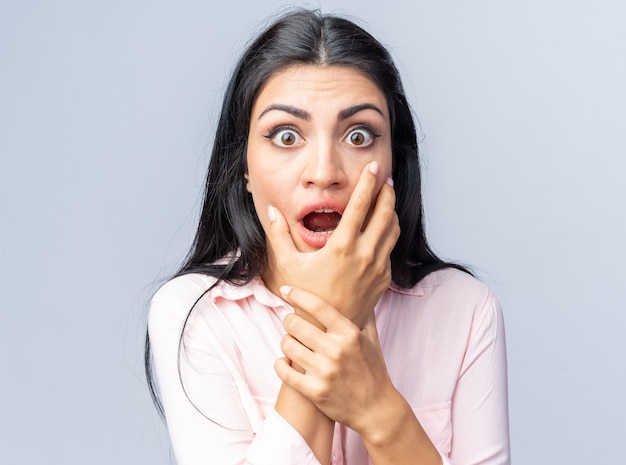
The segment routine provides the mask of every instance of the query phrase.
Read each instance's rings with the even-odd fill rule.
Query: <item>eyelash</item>
[[[303,139],[299,132],[292,126],[286,125],[282,125],[270,130],[269,133],[263,136],[268,139],[274,144],[281,148],[287,148],[291,146],[286,146],[278,144],[274,141],[276,135],[283,131],[289,131],[295,134],[300,138]]]
[[[298,140],[291,145],[282,145],[276,142],[274,139],[277,135],[283,131],[289,131],[296,134],[296,138],[303,139],[297,129],[292,126],[286,125],[282,125],[270,130],[269,133],[263,136],[279,147],[282,148],[288,148],[298,143]],[[364,148],[371,146],[374,140],[380,137],[380,134],[376,133],[369,125],[361,124],[350,129],[347,133],[343,140],[347,140],[351,134],[357,131],[365,131],[372,139],[371,141],[367,142]],[[361,147],[358,145],[352,145],[355,147]]]
[[[375,139],[379,138],[380,134],[376,133],[370,126],[363,124],[352,128],[348,132],[344,140],[348,139],[350,135],[356,131],[365,131],[373,139],[367,143],[364,147],[368,147],[372,145]],[[353,145],[356,147],[362,147],[357,145]]]

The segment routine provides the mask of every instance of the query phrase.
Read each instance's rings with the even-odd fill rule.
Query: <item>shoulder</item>
[[[286,309],[287,305],[267,289],[260,278],[256,277],[246,284],[238,285],[223,281],[217,282],[217,278],[197,273],[191,273],[174,278],[163,285],[154,295],[150,306],[149,327],[160,325],[166,325],[171,328],[183,326],[193,310],[195,316],[199,318],[210,318],[215,312],[225,315],[231,315],[244,313],[249,318],[254,318],[259,308]]]
[[[205,294],[215,285],[216,278],[198,273],[191,273],[176,277],[163,284],[154,295],[152,299],[152,307],[156,304],[163,306],[172,306],[177,307],[186,304],[193,304],[196,300]]]
[[[498,301],[488,286],[476,278],[469,274],[454,268],[446,268],[431,273],[418,282],[413,288],[403,289],[392,286],[390,289],[395,307],[399,306],[419,309],[421,313],[430,314],[438,319],[450,318],[452,320],[474,320],[487,312],[496,313],[500,312]]]
[[[469,274],[454,268],[445,268],[429,274],[420,281],[417,285],[422,289],[425,296],[435,296],[448,299],[460,299],[477,303],[493,297],[492,292],[486,284]]]
[[[461,298],[465,300],[472,299],[483,299],[492,294],[487,285],[471,275],[455,268],[444,268],[431,273],[423,278],[411,288],[401,288],[392,284],[389,289],[397,294],[418,297],[427,299],[433,297],[452,299]]]
[[[485,332],[490,333],[490,338],[498,332],[503,330],[502,323],[502,313],[500,305],[495,295],[485,283],[466,273],[453,268],[448,268],[430,274],[419,283],[423,289],[426,300],[425,304],[432,312],[441,314],[444,321],[448,321],[449,325],[463,331],[468,330],[468,341],[483,337]]]
[[[208,302],[204,297],[213,292],[216,287],[224,285],[226,283],[220,283],[216,286],[217,278],[197,273],[191,273],[176,277],[163,284],[154,295],[151,301],[148,321],[148,325],[151,335],[157,331],[174,332],[180,331],[191,312],[199,301]]]

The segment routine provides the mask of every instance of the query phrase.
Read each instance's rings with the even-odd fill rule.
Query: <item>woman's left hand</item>
[[[395,406],[402,404],[403,400],[392,384],[387,371],[380,346],[373,311],[362,330],[328,303],[315,295],[295,287],[282,286],[281,293],[291,305],[311,314],[326,328],[325,332],[297,314],[289,314],[282,323],[287,332],[282,341],[281,348],[286,357],[276,361],[275,369],[282,381],[303,394],[330,418],[347,426],[359,433],[364,438],[379,435]],[[291,367],[290,360],[302,368],[304,373]]]

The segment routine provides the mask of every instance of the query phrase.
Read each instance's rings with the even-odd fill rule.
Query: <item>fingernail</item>
[[[389,186],[393,187],[394,185],[393,179],[390,177],[389,176],[386,180],[386,182]]]
[[[292,286],[284,285],[282,287],[281,285],[279,289],[281,293],[281,294],[286,297],[288,295],[292,288]]]
[[[369,166],[369,170],[374,174],[377,174],[379,169],[379,165],[377,161],[372,161]]]
[[[272,222],[274,221],[276,216],[275,217],[275,212],[273,207],[272,206],[268,206],[268,215],[270,222]]]

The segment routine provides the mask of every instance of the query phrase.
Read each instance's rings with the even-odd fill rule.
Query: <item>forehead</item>
[[[295,65],[273,74],[264,85],[255,102],[252,111],[252,118],[258,117],[268,105],[281,104],[291,105],[313,113],[320,113],[335,112],[347,107],[367,103],[374,104],[384,112],[384,116],[388,119],[388,112],[386,98],[378,86],[363,73],[357,69],[345,66],[331,66]]]

